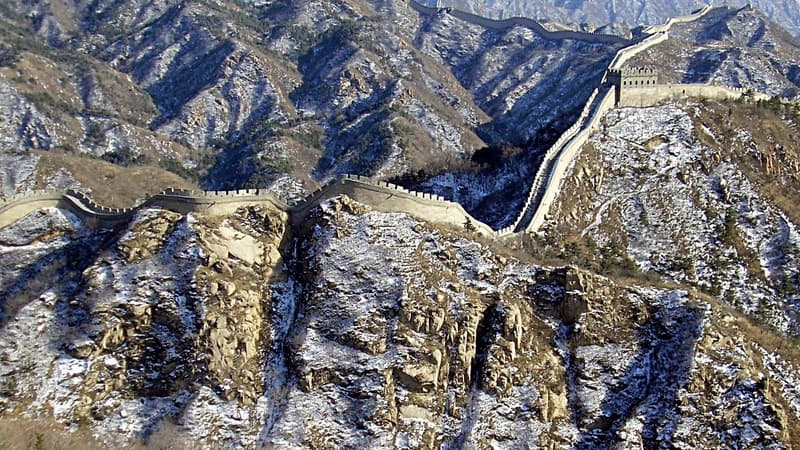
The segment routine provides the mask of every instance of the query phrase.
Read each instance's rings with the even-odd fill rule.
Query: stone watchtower
[[[621,96],[623,90],[640,88],[655,87],[658,83],[657,74],[654,68],[635,68],[627,69],[623,69],[613,70],[609,71],[607,81],[616,88],[616,103],[619,103]]]

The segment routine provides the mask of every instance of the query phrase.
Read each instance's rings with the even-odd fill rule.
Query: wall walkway
[[[644,29],[644,33],[651,34],[666,32],[676,23],[687,23],[695,21],[707,14],[712,8],[710,3],[692,14],[670,18],[663,24],[650,26]]]
[[[199,191],[175,189],[168,189],[146,200],[136,207],[119,209],[101,206],[86,194],[71,190],[65,191],[35,191],[14,196],[0,205],[0,229],[33,212],[46,207],[56,207],[70,211],[91,227],[108,227],[127,222],[141,209],[157,207],[182,213],[199,212],[211,215],[222,215],[231,213],[240,207],[267,203],[288,214],[292,224],[299,224],[306,220],[310,211],[324,201],[342,194],[347,195],[380,211],[393,212],[404,212],[429,222],[462,227],[469,221],[479,233],[489,237],[496,237],[498,233],[466,212],[460,204],[444,200],[441,196],[407,190],[400,186],[359,176],[346,176],[313,193],[297,206],[288,206],[266,190],[250,189],[223,191]]]
[[[524,207],[511,226],[496,231],[473,217],[459,204],[431,194],[410,191],[400,186],[359,176],[346,176],[319,189],[296,206],[288,206],[266,190],[250,189],[223,191],[203,191],[168,189],[146,200],[134,208],[114,209],[101,206],[85,194],[75,191],[35,191],[14,196],[0,204],[0,229],[41,208],[56,207],[71,211],[92,227],[113,226],[129,221],[138,210],[150,207],[159,207],[182,213],[197,212],[214,215],[228,214],[243,206],[267,204],[287,213],[293,226],[302,224],[314,208],[326,200],[344,194],[377,210],[389,212],[404,212],[426,221],[460,227],[469,221],[477,232],[489,237],[499,238],[522,232],[535,232],[540,229],[572,163],[604,115],[618,102],[619,106],[651,106],[667,99],[679,97],[698,97],[718,99],[736,99],[748,94],[755,100],[770,99],[767,95],[747,92],[743,89],[700,84],[668,85],[624,89],[617,100],[615,89],[604,77],[603,82],[591,95],[578,119],[547,151],[540,167],[530,185]],[[538,23],[529,19],[517,18],[495,21],[454,10],[444,9],[450,14],[485,27],[498,29],[513,26],[526,26],[551,39],[577,39],[595,42],[605,42],[609,35],[544,30]],[[671,19],[664,24],[647,28],[651,35],[630,46],[619,49],[608,70],[618,70],[633,56],[667,39],[670,27],[676,23],[686,23],[704,16],[711,8],[707,6],[692,15]],[[409,0],[410,6],[425,14],[439,14],[443,9],[430,8]]]
[[[548,174],[547,179],[541,190],[540,200],[531,219],[525,226],[524,231],[529,232],[538,231],[543,224],[548,212],[560,189],[569,168],[583,146],[599,124],[601,118],[615,106],[615,94],[613,89],[608,89],[603,95],[596,105],[579,133],[564,145]]]

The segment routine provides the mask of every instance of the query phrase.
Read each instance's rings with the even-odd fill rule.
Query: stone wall
[[[551,170],[544,185],[544,191],[535,213],[525,228],[525,232],[535,232],[539,230],[545,221],[547,214],[561,187],[563,181],[581,148],[585,144],[592,133],[597,127],[602,117],[615,106],[615,93],[611,90],[607,90],[603,94],[596,107],[579,133],[571,140],[565,146],[560,152]]]
[[[742,88],[735,88],[705,84],[677,84],[675,85],[660,85],[644,87],[628,87],[621,90],[618,105],[622,107],[643,107],[652,106],[668,99],[691,97],[696,97],[723,100],[728,99],[738,99],[746,95],[755,100],[769,100],[771,96],[746,90]]]
[[[312,194],[302,203],[290,211],[292,223],[298,224],[304,221],[312,209],[327,199],[344,194],[379,211],[390,212],[403,212],[415,217],[434,223],[444,224],[462,228],[468,221],[474,226],[475,230],[486,236],[494,237],[499,235],[492,228],[470,215],[460,204],[446,200],[442,197],[433,194],[410,191],[400,186],[366,177],[348,175]]]
[[[185,214],[191,212],[201,212],[212,215],[230,214],[240,207],[268,203],[279,209],[288,213],[293,224],[298,224],[305,220],[312,209],[328,199],[344,194],[377,210],[389,212],[402,212],[430,222],[462,227],[469,221],[479,233],[495,238],[498,233],[466,212],[461,205],[433,194],[410,191],[400,186],[359,176],[346,176],[313,193],[297,206],[290,207],[279,200],[267,190],[251,189],[220,191],[185,190],[170,188],[150,198],[134,208],[108,208],[98,204],[87,194],[76,191],[36,191],[13,196],[0,205],[0,227],[5,226],[41,208],[52,207],[62,208],[73,212],[90,227],[113,226],[128,220],[141,208],[158,207]]]
[[[711,5],[707,5],[693,14],[669,19],[664,24],[649,27],[644,30],[645,34],[649,34],[648,37],[633,45],[624,48],[617,52],[609,67],[608,71],[620,70],[627,61],[637,54],[668,39],[668,32],[675,23],[687,23],[697,20],[705,15],[712,9]],[[604,82],[608,80],[604,78]]]
[[[580,130],[585,119],[588,115],[599,93],[599,89],[595,89],[589,98],[581,114],[576,122],[562,134],[556,142],[547,150],[535,177],[529,188],[525,203],[516,220],[508,227],[500,231],[500,233],[507,234],[524,230],[534,214],[540,200],[544,185],[547,181],[549,172],[552,170],[554,164],[564,145],[576,136]]]
[[[644,33],[652,34],[666,32],[676,23],[685,23],[692,22],[699,19],[709,12],[713,7],[709,4],[699,10],[689,15],[681,16],[670,18],[663,24],[650,26],[644,29]]]
[[[634,56],[643,51],[668,39],[668,32],[663,32],[661,33],[653,34],[631,46],[628,46],[618,51],[610,64],[608,71],[620,70],[625,63]],[[607,78],[604,78],[603,82],[607,82]]]
[[[463,21],[489,29],[502,30],[514,27],[523,27],[531,29],[546,39],[555,40],[577,40],[595,43],[613,44],[628,43],[629,40],[616,35],[599,33],[591,33],[569,30],[549,31],[538,22],[532,19],[523,17],[515,17],[499,20],[483,17],[463,11],[451,8],[436,8],[425,6],[413,0],[408,0],[409,6],[424,15],[433,15],[445,13]]]

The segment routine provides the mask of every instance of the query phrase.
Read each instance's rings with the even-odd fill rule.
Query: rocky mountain
[[[593,0],[568,2],[553,0],[464,0],[428,0],[424,3],[432,6],[438,3],[439,7],[452,7],[475,13],[486,17],[501,18],[519,16],[552,21],[584,27],[596,28],[611,24],[621,24],[631,28],[643,25],[652,25],[662,23],[669,18],[687,14],[708,4],[715,6],[727,6],[738,8],[750,5],[763,12],[773,21],[779,24],[796,37],[800,37],[800,3],[796,0],[759,0],[749,1],[729,0],[705,2],[694,0],[663,1],[653,0],[619,1],[606,2]]]
[[[773,104],[720,103],[707,101],[665,105],[649,108],[623,108],[609,114],[603,127],[584,148],[562,190],[543,239],[554,244],[570,257],[603,271],[601,255],[668,280],[695,285],[787,335],[798,335],[798,257],[800,250],[796,188],[798,181],[798,130],[800,111],[796,107]],[[754,131],[753,122],[766,129]]]
[[[0,407],[6,421],[16,417],[46,417],[94,433],[99,443],[116,447],[143,441],[154,447],[248,448],[271,447],[469,448],[484,447],[610,448],[619,445],[653,447],[796,447],[800,402],[796,389],[800,360],[792,341],[755,325],[714,298],[693,289],[614,280],[577,269],[540,266],[495,244],[478,242],[463,231],[431,226],[402,213],[381,213],[343,197],[325,202],[302,228],[288,228],[283,214],[268,207],[241,208],[228,216],[183,215],[163,210],[144,210],[120,229],[91,230],[71,214],[51,208],[0,230],[4,306],[0,334]],[[58,427],[40,426],[16,441],[58,439]]]
[[[796,343],[800,332],[800,168],[797,41],[752,8],[712,10],[697,21],[676,24],[661,41],[628,60],[627,67],[659,67],[660,82],[717,84],[752,89],[733,100],[676,97],[642,108],[610,107],[566,167],[543,229],[507,236],[479,226],[456,204],[371,181],[360,204],[349,190],[294,209],[263,193],[237,204],[239,193],[191,194],[190,188],[258,186],[297,206],[311,189],[348,171],[440,194],[491,225],[506,226],[519,212],[546,150],[579,116],[618,50],[632,42],[583,34],[557,40],[526,26],[500,27],[399,1],[32,1],[0,4],[0,192],[3,198],[41,188],[78,188],[111,207],[132,205],[170,185],[183,189],[130,211],[100,210],[117,221],[103,221],[62,196],[46,201],[31,196],[25,216],[0,205],[0,312],[0,447],[23,448],[573,448],[800,448],[800,354]],[[450,221],[422,220],[433,203]],[[404,195],[414,199],[400,211],[387,208]]]
[[[424,12],[405,1],[367,2],[339,0],[219,4],[204,2],[30,2],[0,5],[4,27],[0,34],[0,108],[5,108],[0,166],[14,168],[23,160],[7,152],[43,150],[25,164],[26,184],[7,182],[1,189],[8,194],[31,188],[66,186],[88,190],[111,206],[126,206],[171,184],[212,188],[268,187],[290,203],[342,173],[357,173],[387,179],[457,201],[478,218],[499,228],[510,224],[526,199],[518,181],[532,179],[545,149],[572,123],[623,41],[615,43],[578,39],[548,39],[526,27],[495,29],[464,21],[450,14]],[[677,27],[675,37],[639,56],[635,64],[652,65],[663,58],[676,62],[660,76],[665,80],[711,80],[791,96],[797,93],[797,42],[755,12],[721,9],[698,23]],[[146,190],[107,181],[126,171],[114,166],[147,167],[154,181]],[[709,45],[701,48],[693,42],[702,35]],[[82,169],[88,166],[103,173],[102,178]],[[168,172],[187,180],[179,183]]]

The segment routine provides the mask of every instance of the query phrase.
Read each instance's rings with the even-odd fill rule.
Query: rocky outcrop
[[[87,230],[75,217],[55,209],[32,215],[0,231],[0,252],[15,258],[3,258],[3,323],[0,332],[0,403],[3,417],[24,414],[91,429],[108,445],[120,446],[143,437],[169,442],[192,441],[205,448],[275,446],[320,448],[328,446],[425,448],[535,445],[547,448],[569,445],[579,448],[674,445],[734,446],[762,441],[792,444],[791,430],[798,423],[795,348],[704,296],[684,290],[615,282],[579,269],[543,267],[521,261],[498,247],[473,241],[456,231],[428,225],[404,214],[380,212],[342,196],[324,202],[290,235],[285,214],[264,205],[239,208],[225,216],[143,209],[122,230]]]

